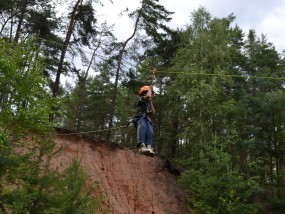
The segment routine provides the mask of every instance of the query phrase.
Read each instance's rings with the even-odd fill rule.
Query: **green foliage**
[[[259,213],[259,209],[257,205],[253,203],[253,196],[260,193],[261,189],[259,186],[257,177],[252,177],[248,179],[237,170],[233,168],[230,155],[224,151],[223,147],[216,142],[211,146],[205,147],[199,156],[199,167],[195,169],[190,169],[181,174],[180,183],[185,186],[190,191],[189,203],[190,201],[189,209],[194,213],[230,213],[234,214],[243,213]]]
[[[0,39],[0,131],[0,208],[2,213],[94,213],[103,199],[100,195],[99,186],[93,186],[86,183],[86,174],[81,168],[79,162],[75,160],[63,173],[51,168],[49,162],[53,155],[57,153],[52,135],[52,123],[49,122],[49,117],[54,100],[50,98],[46,79],[42,73],[45,67],[38,51],[32,40],[17,45],[8,43]],[[99,197],[93,197],[94,191],[98,192]]]
[[[87,78],[87,80],[80,82],[78,81],[74,88],[70,86],[69,90],[66,90],[65,96],[63,100],[62,111],[63,114],[60,123],[66,128],[73,130],[80,131],[84,131],[97,130],[106,128],[107,114],[109,110],[111,94],[111,90],[112,84],[109,79],[107,72],[103,71],[100,74],[93,78]],[[99,132],[94,134],[100,136]]]
[[[58,203],[59,209],[58,207],[59,213],[67,213],[65,214],[74,213],[94,213],[95,210],[99,208],[99,204],[102,202],[103,198],[97,197],[96,199],[92,194],[97,190],[99,186],[93,185],[95,186],[90,186],[86,188],[86,181],[87,177],[84,171],[81,169],[79,161],[74,160],[69,168],[64,171],[64,178],[60,184],[60,191],[61,198],[59,198]]]
[[[157,68],[157,77],[155,83],[156,94],[154,98],[156,114],[153,118],[155,134],[155,145],[160,153],[177,161],[185,171],[181,181],[187,185],[193,194],[190,200],[193,207],[201,212],[222,212],[237,213],[239,209],[245,213],[250,211],[256,212],[257,208],[251,203],[253,194],[258,192],[259,186],[266,187],[267,192],[260,196],[259,201],[273,199],[272,208],[283,208],[284,191],[285,119],[284,58],[264,36],[258,37],[252,29],[246,34],[237,25],[233,27],[234,15],[223,18],[215,18],[203,7],[193,12],[188,26],[174,32],[162,23],[169,21],[170,12],[153,0],[145,0],[139,9],[129,14],[130,18],[137,19],[135,32],[145,29],[147,36],[143,37],[136,33],[134,44],[128,43],[122,53],[132,61],[141,60],[140,66],[130,68],[127,58],[121,59],[116,96],[113,119],[115,126],[124,125],[135,110],[135,96],[141,84],[150,84],[152,76],[149,72],[153,67]],[[63,189],[68,187],[70,191],[65,198],[68,202],[61,211],[64,212],[71,207],[76,209],[82,205],[71,202],[73,197],[79,199],[78,193],[83,183],[64,180],[59,174],[49,172],[44,176],[39,174],[39,164],[30,160],[39,160],[35,150],[22,156],[15,156],[12,151],[16,143],[14,137],[29,132],[50,133],[52,124],[47,120],[53,106],[60,106],[57,101],[50,98],[49,87],[54,87],[43,76],[58,70],[60,74],[81,71],[77,68],[68,70],[73,63],[68,57],[62,57],[62,63],[58,68],[62,46],[62,32],[54,32],[60,26],[52,8],[43,0],[41,6],[36,5],[34,0],[22,1],[15,5],[16,1],[4,0],[0,4],[2,30],[0,43],[0,127],[8,134],[12,141],[8,143],[7,138],[2,138],[1,149],[1,186],[7,199],[4,208],[26,209],[34,206],[40,209],[48,209],[44,201],[64,199],[64,194],[55,195],[53,188]],[[64,49],[75,62],[78,56],[82,58],[83,66],[88,65],[88,70],[79,77],[75,87],[66,89],[58,123],[66,128],[78,131],[92,131],[106,128],[109,120],[113,84],[112,77],[121,44],[117,43],[108,28],[99,33],[96,28],[96,18],[90,0],[79,6],[73,31],[66,35],[71,37]],[[113,139],[127,146],[135,145],[135,128],[112,130]],[[26,35],[36,35],[45,40],[28,39],[25,43],[11,44],[6,41],[19,41]],[[38,140],[39,151],[51,152],[52,144],[44,143]],[[89,51],[77,50],[84,46],[94,49],[94,58],[89,59]],[[93,77],[87,78],[90,67],[101,73]],[[224,146],[211,143],[213,134],[217,136]],[[145,56],[140,56],[141,45],[147,49]],[[61,17],[62,26],[67,25],[68,17]],[[95,56],[105,62],[101,64],[93,63]],[[124,78],[125,69],[129,69],[129,82]],[[93,136],[102,138],[105,132],[96,132]],[[58,204],[49,209],[61,209]],[[54,184],[52,180],[58,180],[60,184]],[[106,53],[108,60],[100,55]],[[11,12],[15,11],[15,16],[11,18]],[[10,178],[12,182],[5,188]],[[24,17],[20,23],[20,14]],[[18,38],[12,39],[19,32]],[[78,170],[75,163],[73,170]],[[39,50],[37,46],[44,47]]]
[[[285,200],[283,199],[278,199],[274,198],[270,200],[269,202],[268,209],[271,211],[269,212],[279,213],[283,213],[285,209]]]
[[[78,21],[75,24],[75,30],[83,45],[90,45],[90,41],[92,41],[92,36],[93,36],[97,33],[96,30],[95,24],[97,20],[95,16],[95,12],[94,9],[92,5],[92,1],[87,1],[84,5],[80,5],[79,11],[76,16]]]
[[[284,121],[285,117],[283,109],[285,94],[284,81],[277,78],[284,78],[284,59],[280,58],[273,45],[267,42],[266,37],[257,38],[254,31],[250,31],[247,38],[237,26],[232,29],[231,24],[235,16],[220,19],[212,17],[203,7],[193,13],[193,21],[182,34],[183,43],[178,50],[172,67],[167,70],[179,74],[171,76],[170,86],[166,85],[166,96],[169,100],[164,125],[161,132],[166,136],[164,143],[168,151],[173,144],[173,138],[168,137],[171,131],[163,132],[167,130],[173,130],[172,124],[173,118],[177,118],[176,143],[177,149],[174,158],[191,178],[188,178],[190,192],[195,191],[191,199],[192,207],[197,207],[207,214],[214,207],[218,213],[224,212],[218,209],[223,208],[230,213],[237,213],[239,209],[244,210],[248,206],[250,211],[255,212],[254,206],[245,204],[249,198],[243,194],[248,196],[252,187],[254,193],[255,184],[271,191],[273,197],[284,198],[284,183],[283,179],[284,173]],[[215,167],[211,168],[209,157],[212,145],[212,135],[218,136],[223,145],[223,151],[227,155],[219,157],[227,164],[227,173],[223,174],[222,168]],[[223,186],[228,190],[219,195],[218,185]],[[269,194],[264,193],[259,199],[266,200]],[[259,78],[257,77],[273,77],[272,79]],[[214,203],[219,204],[220,208],[216,207]],[[211,208],[206,208],[209,203]],[[226,178],[225,182],[220,178]],[[215,190],[211,189],[214,184]]]
[[[86,173],[82,170],[78,161],[74,160],[70,166],[62,173],[52,170],[42,161],[43,157],[51,153],[54,144],[49,141],[41,142],[45,145],[45,149],[40,152],[37,149],[31,152],[24,154],[19,154],[15,155],[12,151],[11,145],[8,141],[5,135],[1,134],[1,148],[5,147],[6,152],[1,153],[0,177],[1,181],[0,202],[2,211],[16,213],[94,213],[104,199],[99,197],[95,198],[93,195],[95,191],[99,192],[97,195],[100,195],[99,187],[100,186],[86,186]],[[47,147],[48,144],[50,148]]]
[[[198,212],[211,213],[211,209],[218,213],[258,212],[258,207],[254,205],[254,200],[261,187],[272,193],[273,198],[284,198],[284,146],[285,138],[284,123],[285,117],[283,109],[285,102],[284,80],[279,78],[284,78],[284,60],[271,43],[267,42],[265,36],[257,37],[254,31],[249,31],[247,35],[237,26],[232,26],[235,16],[231,14],[224,18],[213,17],[204,7],[193,12],[191,22],[185,29],[174,32],[164,30],[169,33],[158,35],[150,12],[153,8],[158,11],[157,5],[150,1],[150,5],[145,6],[145,13],[141,13],[144,19],[139,27],[149,27],[147,33],[153,37],[153,48],[149,48],[140,65],[134,71],[130,68],[129,81],[119,78],[117,97],[113,120],[116,125],[123,125],[132,111],[135,112],[135,93],[142,84],[150,84],[152,75],[148,72],[154,67],[158,69],[155,85],[156,93],[154,99],[156,114],[153,118],[155,134],[155,146],[158,152],[180,163],[185,172],[182,177],[182,181],[188,185],[191,195],[190,199],[192,207]],[[65,109],[66,113],[65,124],[73,129],[76,119],[81,119],[80,129],[88,131],[101,129],[107,126],[108,111],[111,95],[110,90],[113,86],[109,81],[109,68],[98,67],[101,73],[86,83],[85,92],[81,87],[80,83],[68,94]],[[135,130],[113,130],[113,139],[127,146],[135,145]],[[211,143],[213,135],[218,136],[223,146]],[[266,200],[269,194],[264,193],[259,195],[257,200]],[[137,59],[137,55],[130,49],[125,54],[131,54],[133,59]],[[132,18],[136,18],[139,11],[130,14]],[[147,47],[151,44],[149,40],[142,43]],[[81,115],[77,111],[81,105],[83,109]],[[97,137],[104,137],[99,131]],[[171,14],[166,11],[164,18]],[[84,94],[85,101],[81,103]],[[167,40],[171,38],[176,41]]]
[[[50,124],[48,121],[48,117],[53,101],[46,90],[47,85],[47,81],[42,74],[44,67],[42,60],[38,55],[38,52],[33,40],[29,40],[28,42],[17,45],[9,44],[4,40],[0,40],[0,98],[0,117],[1,119],[0,126],[5,127],[13,126],[16,130],[21,131],[24,129],[34,129],[38,131],[43,131],[50,128]],[[39,124],[36,126],[33,124]]]

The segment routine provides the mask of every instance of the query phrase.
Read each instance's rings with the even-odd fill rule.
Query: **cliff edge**
[[[99,182],[102,194],[106,197],[105,206],[109,214],[184,214],[188,213],[186,206],[185,191],[176,185],[178,176],[171,174],[166,166],[166,161],[159,157],[149,157],[138,153],[137,150],[131,150],[114,143],[108,143],[101,140],[92,139],[78,135],[57,130],[56,141],[56,147],[63,149],[58,155],[52,158],[51,163],[53,167],[57,167],[62,170],[69,166],[74,158],[78,159],[88,176],[88,182],[92,183]]]

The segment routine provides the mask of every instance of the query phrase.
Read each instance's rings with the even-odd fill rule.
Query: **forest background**
[[[167,24],[171,19],[172,12],[168,10],[156,0],[142,0],[139,7],[133,11],[123,10],[133,22],[132,31],[123,41],[117,41],[108,22],[99,22],[96,10],[103,6],[102,2],[81,0],[65,2],[69,11],[59,18],[56,11],[61,2],[46,0],[2,0],[0,4],[0,70],[1,162],[0,207],[2,211],[11,210],[74,210],[74,199],[81,200],[76,209],[95,209],[81,204],[90,204],[88,194],[82,198],[79,193],[84,185],[84,174],[76,161],[67,171],[69,179],[63,174],[46,171],[44,176],[41,172],[43,155],[52,155],[54,145],[49,137],[36,139],[38,147],[23,156],[15,155],[13,148],[22,146],[20,136],[24,136],[31,132],[46,135],[56,126],[75,131],[87,133],[93,137],[116,142],[126,147],[134,147],[136,143],[136,131],[133,127],[123,128],[135,112],[136,98],[139,88],[154,81],[155,89],[154,104],[157,112],[153,118],[155,133],[155,151],[174,162],[181,171],[180,184],[189,189],[189,208],[191,212],[206,213],[240,213],[281,212],[285,209],[284,180],[285,173],[284,160],[285,147],[284,112],[285,95],[284,86],[284,55],[277,51],[273,43],[268,42],[265,35],[257,36],[254,29],[244,32],[237,24],[233,25],[235,18],[234,13],[222,18],[214,17],[206,8],[201,7],[191,13],[191,18],[184,29],[171,29]],[[75,83],[63,87],[62,78],[76,75]],[[55,195],[48,194],[53,187],[61,190]],[[72,185],[74,180],[78,180],[76,188]],[[43,189],[47,190],[46,194],[43,198]],[[61,203],[68,200],[71,204]]]

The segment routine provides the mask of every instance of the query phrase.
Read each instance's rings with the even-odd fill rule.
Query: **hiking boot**
[[[147,145],[146,148],[149,152],[149,154],[147,155],[151,156],[155,156],[155,153],[152,148],[151,145]]]
[[[145,144],[142,143],[139,148],[139,153],[144,154],[149,152],[150,151],[146,148]]]

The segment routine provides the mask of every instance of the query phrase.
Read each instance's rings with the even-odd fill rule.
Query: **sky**
[[[175,12],[172,16],[172,20],[169,25],[172,29],[185,28],[185,26],[191,24],[191,20],[190,17],[192,12],[202,6],[214,17],[221,18],[226,17],[232,13],[236,16],[236,18],[233,24],[237,24],[246,34],[250,28],[256,31],[257,36],[266,35],[267,41],[272,43],[280,54],[285,48],[285,40],[283,35],[285,35],[285,0],[159,0],[159,3],[165,7],[168,11]],[[131,34],[133,29],[133,22],[126,16],[121,17],[117,15],[126,8],[132,11],[139,7],[140,0],[113,0],[113,4],[112,4],[106,0],[104,0],[102,8],[96,8],[100,19],[105,19],[109,25],[114,23],[114,33],[117,38],[123,40],[127,39]]]

